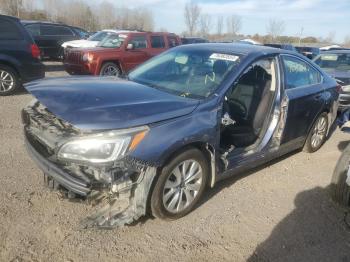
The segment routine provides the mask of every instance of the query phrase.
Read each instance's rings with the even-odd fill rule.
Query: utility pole
[[[301,41],[304,29],[304,27],[301,27],[299,38],[299,46],[301,46]]]

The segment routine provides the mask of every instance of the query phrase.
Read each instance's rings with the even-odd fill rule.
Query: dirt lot
[[[61,199],[60,195],[43,187],[43,177],[40,171],[26,154],[23,143],[20,116],[20,111],[31,99],[30,95],[23,93],[10,97],[0,97],[0,243],[0,261],[187,261],[350,261],[350,232],[344,221],[344,213],[330,201],[327,189],[334,167],[341,151],[347,143],[349,135],[336,131],[319,152],[312,154],[297,152],[247,174],[219,183],[214,190],[209,190],[204,200],[196,210],[183,219],[173,222],[166,222],[148,217],[132,226],[111,230],[88,230],[79,228],[79,221],[88,214],[89,207],[86,203],[76,202]],[[56,64],[50,63],[47,76],[63,75],[60,67]]]

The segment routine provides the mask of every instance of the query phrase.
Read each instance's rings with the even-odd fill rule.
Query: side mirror
[[[133,50],[134,48],[133,44],[129,43],[126,48],[128,50]]]

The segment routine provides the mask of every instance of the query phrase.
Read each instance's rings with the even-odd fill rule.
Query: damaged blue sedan
[[[269,47],[225,44],[200,44],[176,47],[144,63],[123,79],[86,77],[57,79],[49,79],[28,84],[25,88],[36,98],[22,112],[26,146],[30,155],[42,170],[48,185],[65,193],[69,198],[82,197],[96,202],[90,216],[84,221],[88,226],[111,227],[129,224],[148,213],[158,218],[171,220],[183,217],[194,209],[205,192],[220,180],[248,170],[301,147],[308,152],[316,152],[325,141],[331,125],[335,119],[338,105],[338,84],[312,62],[294,52]]]

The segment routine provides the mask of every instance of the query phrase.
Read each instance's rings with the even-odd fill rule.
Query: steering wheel
[[[228,102],[230,109],[231,116],[232,115],[241,119],[245,119],[247,117],[248,111],[246,105],[241,101],[237,99],[230,99],[226,102]]]

